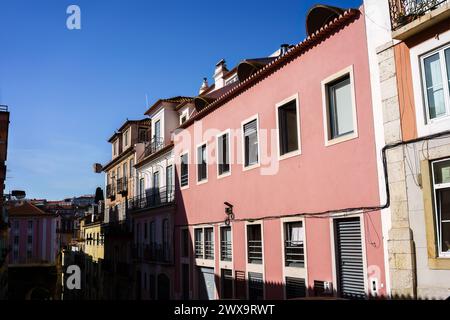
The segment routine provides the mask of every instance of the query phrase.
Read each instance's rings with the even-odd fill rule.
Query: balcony
[[[120,178],[119,180],[118,178],[116,185],[117,183],[117,192],[124,196],[128,194],[128,183],[127,178]]]
[[[262,241],[260,240],[249,240],[248,243],[248,263],[253,264],[262,264]]]
[[[116,193],[115,188],[113,184],[109,184],[108,186],[107,184],[106,191],[106,195],[108,199],[114,200],[115,198]]]
[[[174,186],[169,186],[167,187],[159,188],[155,189],[151,189],[147,190],[145,195],[141,195],[136,197],[129,200],[128,205],[130,211],[138,211],[146,209],[150,209],[159,207],[167,205],[171,205],[174,204],[175,196],[175,191]]]
[[[390,14],[394,39],[404,40],[410,36],[427,28],[441,21],[449,16],[448,10],[450,5],[450,0],[389,0]]]
[[[292,241],[286,240],[285,243],[285,263],[286,267],[296,267],[303,268],[304,266],[304,245],[303,241]]]
[[[165,147],[164,139],[160,137],[154,137],[150,142],[146,144],[145,149],[144,156],[147,157],[161,150]]]
[[[142,244],[134,245],[133,250],[133,259],[138,261],[150,263],[169,264],[173,263],[172,255],[169,244],[158,244]]]

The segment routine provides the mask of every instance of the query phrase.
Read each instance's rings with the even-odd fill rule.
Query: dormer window
[[[125,150],[128,146],[129,148],[130,142],[129,138],[130,136],[130,130],[128,129],[123,135],[123,146]]]
[[[114,141],[113,144],[113,155],[114,157],[118,155],[119,149],[119,141],[118,139]]]
[[[185,110],[184,110],[180,116],[180,125],[184,124],[189,118],[189,110],[187,109]]]
[[[145,128],[139,128],[139,143],[146,142],[147,140],[147,129]]]

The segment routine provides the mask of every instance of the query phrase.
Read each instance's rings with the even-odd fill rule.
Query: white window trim
[[[428,111],[426,110],[427,106],[425,102],[426,96],[423,88],[424,88],[422,73],[424,73],[422,67],[422,62],[421,58],[431,52],[447,46],[450,42],[450,31],[443,32],[445,33],[440,34],[438,38],[434,37],[416,46],[410,50],[411,70],[413,86],[414,103],[415,108],[417,132],[419,137],[429,135],[447,130],[450,126],[450,115],[436,119],[432,121],[428,122]]]
[[[215,242],[216,229],[214,225],[200,225],[192,228],[192,236],[193,254],[193,258],[195,262],[195,266],[198,267],[203,267],[212,268],[216,271],[215,265],[216,259],[216,240]],[[202,229],[202,234],[203,240],[202,238],[203,250],[203,258],[205,255],[205,247],[204,249],[205,241],[205,229],[210,229],[212,228],[213,229],[214,249],[214,259],[212,260],[201,258],[196,258],[195,243],[195,231],[199,229]]]
[[[233,239],[233,228],[231,224],[228,226],[225,224],[221,224],[219,225],[218,226],[218,232],[219,232],[218,236],[219,240],[218,247],[218,256],[220,269],[227,269],[232,270],[234,275],[234,267],[233,269],[234,263],[233,264],[234,260],[233,254],[234,256]],[[222,233],[221,231],[223,227],[230,227],[231,229],[231,234],[232,250],[232,254],[231,261],[222,261],[221,258],[221,251]]]
[[[331,146],[348,141],[358,138],[358,124],[356,102],[355,88],[354,75],[354,69],[353,65],[352,65],[340,71],[325,79],[321,81],[322,93],[323,119],[324,131],[324,136],[325,146],[327,147]],[[329,114],[329,103],[327,85],[332,82],[348,74],[350,77],[350,81],[352,101],[353,122],[354,128],[353,132],[349,134],[333,139],[330,139]]]
[[[123,134],[123,147],[124,151],[127,147],[129,147],[131,142],[130,139],[131,136],[130,135],[131,131],[130,128],[126,130]],[[126,135],[127,137],[125,140]]]
[[[232,172],[232,165],[231,165],[233,157],[232,156],[232,151],[233,149],[231,145],[231,129],[227,129],[216,136],[216,158],[217,166],[216,164],[217,174],[217,179],[222,179],[231,176]],[[229,170],[227,173],[221,174],[219,172],[219,138],[226,134],[228,134],[228,146],[229,166]]]
[[[308,283],[307,260],[307,250],[306,227],[306,220],[303,218],[299,218],[296,217],[292,218],[286,218],[280,219],[281,227],[281,244],[283,271],[282,269],[284,286],[285,288],[283,293],[285,301],[287,298],[287,289],[285,281],[286,281],[286,277],[297,278],[301,278],[305,280],[306,293],[306,297],[309,296],[308,291],[308,287],[309,287]],[[287,223],[294,223],[297,222],[301,222],[303,227],[304,247],[304,267],[300,268],[286,267],[285,262],[285,232],[286,234],[285,225]]]
[[[260,167],[261,165],[261,154],[260,135],[261,135],[260,131],[260,127],[259,114],[257,114],[241,122],[241,149],[242,167],[244,172],[252,170]],[[246,167],[245,164],[245,137],[244,126],[254,120],[258,121],[257,122],[257,132],[258,154],[258,162],[255,164]]]
[[[422,85],[423,98],[423,102],[425,111],[425,115],[426,123],[429,124],[440,123],[438,122],[445,121],[450,115],[450,98],[449,85],[447,85],[447,71],[445,65],[445,58],[444,51],[450,48],[450,43],[427,54],[420,56],[420,63],[422,80],[423,86]],[[444,100],[446,112],[446,115],[433,119],[430,118],[428,102],[428,92],[426,88],[425,67],[425,59],[434,55],[439,53],[440,65],[443,79]]]
[[[180,163],[180,189],[181,191],[189,189],[190,181],[190,175],[191,167],[189,163],[190,161],[190,156],[189,151],[185,151],[187,152],[184,152],[179,155]],[[188,165],[187,163],[188,169],[188,174],[187,185],[185,186],[181,186],[181,168],[182,164],[181,159],[184,155],[187,155],[188,161]]]
[[[265,259],[264,248],[265,250],[264,243],[264,226],[262,222],[255,222],[253,223],[246,221],[245,226],[245,251],[246,267],[246,271],[247,275],[245,276],[248,276],[248,272],[262,273],[264,276],[264,263]],[[260,225],[261,229],[262,254],[262,264],[250,264],[248,261],[248,240],[247,227],[254,225]]]
[[[207,183],[209,178],[209,163],[208,154],[209,150],[207,141],[204,142],[199,144],[196,147],[195,153],[196,159],[195,165],[196,169],[196,185],[202,185]],[[198,154],[198,148],[205,146],[206,159],[206,179],[199,181],[199,174],[198,167],[199,163]]]
[[[185,117],[187,122],[189,119],[189,108],[187,108],[180,114],[179,119],[179,124],[181,125],[183,124],[182,119],[184,117]]]
[[[441,239],[442,235],[442,228],[441,226],[442,222],[438,225],[439,220],[438,219],[438,213],[436,209],[437,207],[436,190],[450,188],[450,183],[446,183],[438,184],[435,183],[435,174],[434,165],[441,162],[449,161],[450,159],[450,158],[445,158],[447,159],[443,159],[435,161],[434,160],[431,164],[432,172],[433,188],[432,189],[434,201],[434,217],[436,220],[436,224],[434,232],[436,232],[437,245],[438,253],[438,257],[446,259],[450,258],[450,251],[446,252],[443,252],[442,249]]]
[[[280,102],[275,105],[276,122],[277,140],[278,156],[278,160],[280,161],[297,156],[301,155],[301,132],[300,134],[301,128],[300,118],[299,97],[299,93],[297,93],[292,96],[287,98]],[[280,139],[279,116],[279,108],[293,101],[295,100],[296,104],[297,131],[298,149],[294,151],[281,155]]]
[[[364,215],[369,213],[356,213],[354,214],[343,214],[339,215],[329,220],[330,226],[330,234],[332,266],[332,284],[333,296],[338,297],[339,293],[338,282],[337,259],[337,240],[335,232],[335,221],[340,219],[353,218],[360,218],[361,239],[362,245],[363,264],[364,286],[364,290],[367,296],[370,294],[369,289],[369,283],[368,270],[366,242],[365,231],[366,230],[365,226]],[[378,279],[380,283],[384,279]]]

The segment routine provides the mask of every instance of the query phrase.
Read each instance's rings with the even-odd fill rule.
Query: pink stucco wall
[[[267,216],[314,212],[352,207],[379,206],[379,195],[368,59],[364,20],[360,16],[358,19],[267,78],[213,112],[201,120],[202,129],[214,128],[220,130],[240,129],[242,121],[258,114],[260,129],[276,129],[275,105],[295,94],[299,95],[301,141],[302,154],[279,162],[279,170],[275,175],[263,176],[259,168],[244,172],[241,164],[232,164],[231,176],[218,180],[216,164],[208,165],[208,183],[196,185],[195,147],[204,141],[204,136],[192,142],[189,151],[191,164],[189,168],[189,188],[180,192],[177,198],[178,207],[177,224],[198,224],[225,220],[224,201],[233,204],[236,219],[258,218]],[[325,147],[321,84],[323,80],[350,66],[354,68],[354,75],[359,138],[329,147]],[[333,281],[333,270],[330,223],[329,219],[308,218],[305,223],[306,233],[309,286],[313,284],[314,280]],[[266,281],[282,282],[281,220],[266,220],[264,224],[265,259],[264,264]],[[366,238],[367,264],[379,266],[379,282],[385,284],[382,240],[372,238],[381,235],[381,221],[379,212],[370,213],[370,219],[365,218],[366,230],[370,228],[371,239]],[[233,223],[234,268],[238,270],[246,270],[244,223]],[[266,290],[266,298],[280,298],[280,292]],[[236,139],[232,144],[232,150],[241,150],[241,139]],[[209,139],[208,146],[213,154],[216,143],[214,139]],[[190,126],[187,131],[194,137],[194,126]],[[269,150],[277,151],[269,142]],[[219,251],[216,241],[216,258]],[[179,290],[180,277],[176,281]],[[180,241],[177,234],[176,245]],[[181,172],[178,164],[177,173]],[[180,152],[174,157],[179,158]]]

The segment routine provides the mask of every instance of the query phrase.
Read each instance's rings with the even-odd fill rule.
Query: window
[[[189,245],[190,241],[189,236],[189,230],[187,229],[183,229],[181,230],[182,244],[182,257],[186,257],[185,258],[189,257]]]
[[[232,242],[231,231],[231,227],[227,226],[229,227],[221,227],[221,256],[221,261],[232,261]]]
[[[232,270],[222,269],[221,272],[221,299],[233,299],[233,277]]]
[[[299,140],[298,136],[299,130],[298,116],[297,103],[296,99],[277,107],[278,128],[279,132],[279,148],[280,156],[282,156],[299,150]]]
[[[145,197],[145,179],[143,178],[141,178],[139,182],[139,185],[140,197]]]
[[[134,177],[134,159],[131,159],[130,162],[130,170],[129,175],[130,177]]]
[[[154,245],[156,242],[156,226],[154,221],[152,221],[149,225],[149,240],[151,245]]]
[[[14,228],[15,230],[19,230],[19,221],[15,220],[17,221],[14,221]]]
[[[33,227],[33,222],[34,221],[30,220],[28,222],[28,231],[32,231]]]
[[[204,243],[205,260],[214,260],[214,237],[213,228],[205,228],[204,231],[205,238]]]
[[[180,117],[180,125],[184,124],[187,120],[187,113],[183,113]]]
[[[154,137],[156,143],[161,137],[161,124],[160,120],[159,120],[155,122],[154,127]]]
[[[435,209],[438,246],[438,252],[440,257],[450,257],[450,158],[445,160],[437,161],[432,163],[434,183],[433,182],[435,205]]]
[[[327,102],[328,111],[327,109],[328,119],[328,138],[331,140],[354,133],[354,127],[353,102],[351,76],[348,74],[334,81],[329,83],[326,86]]]
[[[255,273],[251,272],[248,275],[249,280],[248,284],[249,300],[263,300],[264,298],[264,290],[263,275],[259,273]]]
[[[144,240],[147,240],[148,234],[148,225],[146,221],[144,224]]]
[[[139,133],[138,131],[139,139],[139,143],[147,142],[147,129],[145,128],[139,128]]]
[[[119,141],[117,140],[113,142],[113,155],[116,156],[118,155],[119,150],[118,145]]]
[[[30,235],[28,235],[27,238],[27,242],[28,244],[32,244],[33,242],[33,237]]]
[[[162,225],[163,251],[163,255],[164,261],[169,261],[169,242],[170,244],[169,235],[169,221],[168,219],[164,219]]]
[[[32,258],[32,250],[29,250],[28,248],[27,253],[27,258],[30,259]]]
[[[195,242],[195,256],[197,259],[214,260],[214,235],[213,228],[200,228],[194,230]]]
[[[285,267],[297,267],[304,268],[304,232],[302,222],[293,222],[291,223],[284,223],[284,235],[285,239],[284,243],[285,257]]]
[[[166,185],[167,197],[168,201],[174,200],[173,199],[173,166],[171,165],[166,168]]]
[[[203,248],[203,229],[195,229],[194,233],[195,237],[195,257],[198,259],[203,259],[204,255],[202,254],[204,253]]]
[[[128,147],[129,143],[129,130],[128,130],[124,133],[123,137],[124,143],[123,141],[124,148]]]
[[[244,143],[244,157],[245,157],[244,161],[245,167],[248,167],[259,164],[259,158],[258,135],[258,128],[257,130],[258,123],[257,118],[243,125]]]
[[[261,225],[247,225],[247,245],[248,263],[253,264],[262,264],[262,240]]]
[[[100,243],[100,236],[98,232],[96,235],[96,245],[98,246]]]
[[[129,164],[125,163],[123,165],[123,174],[124,178],[127,178],[128,174],[128,165]]]
[[[229,143],[230,139],[229,132],[218,137],[217,145],[218,151],[217,149],[218,163],[218,175],[221,176],[230,172],[230,153],[229,155],[230,148]]]
[[[14,245],[18,245],[19,243],[19,236],[14,236]]]
[[[187,153],[181,156],[181,174],[180,181],[181,187],[185,187],[188,186],[189,179],[188,178],[189,171],[188,160],[188,155]]]
[[[286,277],[286,299],[295,299],[302,298],[306,297],[306,288],[305,279]]]
[[[207,149],[206,144],[205,144],[197,148],[197,170],[198,182],[201,182],[207,180]]]
[[[450,115],[450,47],[447,47],[422,58],[422,62],[424,91],[427,118],[428,122],[440,118]]]

